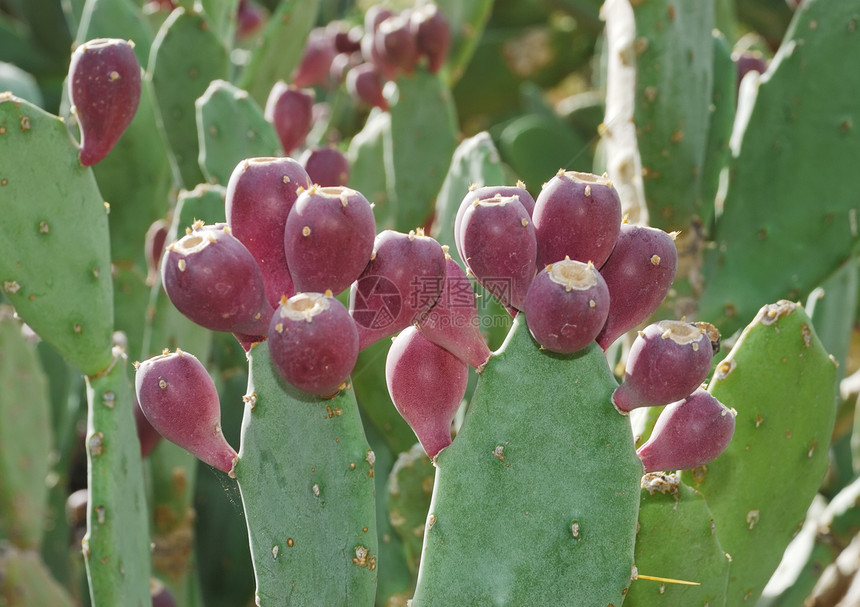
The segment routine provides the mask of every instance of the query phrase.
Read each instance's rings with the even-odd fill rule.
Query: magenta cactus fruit
[[[358,328],[360,350],[381,339],[388,337],[417,322],[435,305],[442,293],[446,267],[445,254],[439,243],[419,230],[406,233],[389,230],[384,230],[376,236],[370,260],[358,280],[352,284],[349,299],[349,310]]]
[[[408,74],[413,72],[418,62],[418,51],[415,35],[411,27],[408,11],[397,15],[393,15],[380,22],[374,33],[375,57],[386,65],[394,66],[399,70]]]
[[[145,256],[147,267],[147,273],[146,284],[153,285],[158,274],[160,261],[167,243],[167,238],[169,231],[169,227],[167,223],[164,219],[158,219],[151,224],[145,235]]]
[[[364,29],[360,26],[351,26],[348,22],[341,20],[336,20],[327,24],[325,28],[326,34],[330,39],[336,54],[351,54],[361,52],[361,39]]]
[[[360,275],[370,261],[376,235],[376,226],[371,203],[360,193],[344,186],[328,187],[313,186],[299,195],[287,218],[282,244],[295,288],[300,292],[306,291],[322,293],[329,290],[336,295],[348,288]]]
[[[659,229],[645,226],[624,224],[612,253],[600,271],[608,286],[612,303],[606,323],[597,339],[598,344],[605,350],[621,335],[646,321],[664,299],[675,277],[678,256],[673,236]]]
[[[619,195],[608,178],[586,173],[562,170],[546,183],[536,198],[533,219],[538,245],[538,268],[568,257],[574,260],[592,263],[600,269],[612,252],[619,234],[622,220],[622,210]]]
[[[233,235],[241,241],[256,260],[263,278],[267,300],[273,308],[279,305],[282,296],[291,297],[295,292],[287,264],[283,243],[286,220],[301,190],[306,190],[312,186],[309,176],[299,162],[291,158],[281,157],[248,158],[237,164],[227,184],[225,206],[226,218]]]
[[[459,252],[461,248],[460,239],[462,219],[467,209],[475,202],[482,199],[491,198],[495,196],[508,197],[516,197],[526,210],[527,214],[531,217],[535,206],[535,200],[525,188],[525,184],[519,180],[516,186],[481,186],[483,187],[472,186],[462,200],[456,214],[454,224],[454,242]]]
[[[370,62],[364,62],[348,70],[346,74],[345,83],[347,90],[353,98],[371,107],[377,107],[383,110],[389,110],[388,102],[383,93],[384,79],[378,68]]]
[[[282,146],[284,153],[288,155],[301,146],[305,141],[311,129],[313,122],[313,110],[315,95],[313,89],[303,88],[278,80],[273,86],[268,96],[264,111],[264,117],[273,126]]]
[[[610,296],[608,288],[601,275],[592,264],[566,259],[549,265],[537,274],[528,291],[525,302],[525,316],[530,331],[537,342],[545,349],[562,354],[568,354],[581,350],[594,341],[604,324],[610,309]]]
[[[427,58],[427,70],[434,74],[441,68],[445,61],[451,45],[451,35],[450,26],[446,18],[436,4],[428,3],[415,9],[411,16],[411,26],[413,30],[419,54]]]
[[[317,27],[310,31],[299,64],[294,71],[291,77],[291,83],[298,88],[310,87],[325,84],[328,80],[331,63],[336,53],[332,38],[328,34],[325,27]]]
[[[248,249],[233,236],[226,224],[200,225],[167,247],[161,266],[163,287],[174,306],[184,315],[194,322],[213,331],[232,332],[261,336],[265,336],[272,309],[265,297],[265,289],[259,267]]]
[[[312,183],[323,187],[334,186],[346,186],[350,176],[350,165],[348,159],[342,151],[332,146],[310,148],[304,151],[299,160],[311,179]]]
[[[134,418],[136,430],[141,449],[141,458],[147,457],[158,444],[162,438],[161,434],[155,429],[146,417],[139,405],[135,398],[134,414]]]
[[[265,13],[263,8],[258,4],[252,0],[239,0],[236,18],[236,29],[237,37],[241,39],[250,37],[259,31],[262,27],[265,21]]]
[[[139,104],[141,92],[141,69],[133,50],[133,43],[120,39],[100,38],[85,42],[76,48],[71,57],[68,76],[70,98],[73,112],[77,117],[81,135],[80,162],[85,166],[96,164],[108,154],[133,120]]]
[[[612,402],[619,411],[626,413],[638,407],[657,406],[677,401],[691,394],[707,378],[713,358],[713,350],[711,338],[703,328],[693,323],[674,320],[663,320],[650,325],[638,334],[627,356],[624,379],[612,395]]]
[[[482,285],[505,306],[523,311],[526,293],[535,275],[537,246],[535,233],[531,219],[517,196],[495,195],[489,198],[479,199],[468,205],[462,216],[458,251],[468,269]]]
[[[459,264],[446,253],[445,276],[442,293],[435,306],[419,321],[418,327],[427,338],[446,349],[471,366],[477,369],[482,368],[489,359],[491,352],[481,332],[475,295],[471,282]]]
[[[468,365],[446,349],[432,342],[415,327],[407,327],[395,338],[386,357],[385,376],[389,394],[398,411],[411,427],[428,456],[433,459],[444,448],[451,444],[451,424],[465,394],[468,380]]]
[[[206,463],[231,474],[238,457],[236,451],[228,444],[221,431],[220,416],[220,403],[215,384],[203,364],[192,354],[177,349],[174,353],[165,353],[136,364],[135,391],[141,409],[152,426],[166,439],[185,449]]]
[[[668,405],[659,415],[650,438],[636,450],[647,472],[666,470],[687,470],[706,464],[721,454],[729,444],[734,433],[736,412],[728,408],[703,388],[698,388],[685,399]]]
[[[379,5],[372,5],[365,13],[363,32],[360,44],[362,57],[375,66],[383,80],[390,80],[396,77],[398,70],[396,65],[387,61],[385,57],[381,56],[377,44],[377,32],[382,22],[389,18],[398,15],[393,9]]]
[[[355,365],[358,354],[358,334],[354,323],[345,306],[328,293],[299,293],[281,303],[271,318],[268,333],[268,341],[272,362],[279,373],[290,385],[306,393],[325,397],[334,395],[348,379]]]

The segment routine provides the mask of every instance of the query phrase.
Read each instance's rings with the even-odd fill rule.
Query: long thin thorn
[[[702,584],[695,582],[687,581],[661,577],[638,574],[637,579],[641,579],[655,581],[685,585],[698,586]]]

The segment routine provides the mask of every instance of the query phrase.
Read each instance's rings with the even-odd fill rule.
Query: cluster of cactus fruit
[[[439,242],[419,230],[403,233],[386,229],[377,235],[372,204],[359,192],[346,187],[311,184],[309,176],[292,157],[243,159],[234,171],[226,193],[226,224],[188,226],[183,237],[167,246],[160,262],[162,285],[178,311],[208,330],[234,333],[246,350],[266,339],[274,367],[291,386],[309,394],[330,399],[347,386],[362,349],[396,334],[387,356],[385,374],[390,397],[431,459],[451,443],[451,424],[466,394],[469,365],[481,371],[492,355],[479,328],[476,298],[466,273]],[[468,272],[514,315],[522,313],[539,347],[560,354],[574,354],[595,341],[604,349],[652,315],[672,285],[678,260],[672,235],[655,228],[622,224],[620,199],[608,177],[562,170],[545,184],[536,200],[522,186],[472,186],[461,201],[454,227],[454,240]],[[709,463],[725,449],[734,431],[734,413],[700,387],[709,374],[719,332],[710,324],[662,320],[641,330],[628,355],[623,381],[612,396],[612,404],[623,415],[638,407],[671,405],[659,416],[652,437],[638,450],[647,471],[689,469]],[[137,370],[137,399],[149,422],[163,435],[223,471],[231,473],[238,457],[220,433],[220,406],[215,386],[201,362],[179,349],[144,361]],[[348,307],[336,297],[349,288]]]
[[[36,606],[255,605],[799,605],[835,584],[819,573],[860,530],[843,504],[857,502],[849,434],[839,435],[837,385],[857,319],[857,175],[823,161],[832,147],[844,158],[857,157],[851,88],[809,101],[825,89],[833,54],[859,58],[860,0],[808,0],[784,11],[784,41],[762,38],[752,51],[716,32],[737,27],[731,1],[529,3],[549,24],[510,25],[525,18],[520,5],[502,0],[439,0],[358,8],[328,7],[321,0],[89,0],[62,8],[76,28],[57,116],[15,93],[0,93],[0,202],[9,209],[0,238],[0,604]],[[595,107],[575,93],[567,121],[525,85],[522,117],[466,137],[455,111],[486,48],[502,35],[505,77],[526,80],[574,59],[552,46],[559,31],[593,38],[606,99]],[[89,597],[82,597],[75,574],[49,548],[68,541],[41,520],[67,496],[41,481],[51,468],[52,435],[80,448],[87,464],[85,488],[67,499]],[[799,532],[804,567],[780,590],[773,574],[804,518],[828,539]],[[581,127],[601,144],[582,158],[583,149],[564,149],[565,167],[552,164],[546,149]],[[77,440],[62,437],[79,421],[64,413],[77,390],[88,431]],[[837,188],[829,200],[810,207],[812,174]],[[517,180],[526,157],[542,161],[542,185]],[[793,155],[814,142],[823,162]],[[817,492],[832,502],[819,514],[809,507]],[[214,521],[206,510],[223,501],[228,515]],[[242,537],[235,551],[226,537],[237,524]],[[486,92],[513,104],[511,89]],[[25,397],[34,403],[25,416],[14,404]]]

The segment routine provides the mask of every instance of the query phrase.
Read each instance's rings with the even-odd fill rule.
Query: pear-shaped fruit
[[[125,40],[109,38],[88,40],[76,48],[72,55],[68,72],[69,92],[73,112],[77,117],[81,134],[80,162],[85,166],[91,166],[104,158],[118,141],[135,116],[139,104],[141,92],[141,69],[134,52],[132,43]]]
[[[447,350],[433,343],[415,327],[409,327],[398,335],[392,343],[387,356],[385,373],[388,390],[394,405],[413,430],[428,456],[434,458],[440,450],[451,444],[451,424],[465,394],[468,380],[468,365]]]
[[[146,418],[163,437],[188,451],[206,463],[231,474],[238,457],[236,451],[228,444],[221,431],[220,416],[220,403],[217,390],[211,377],[201,362],[193,355],[177,349],[174,353],[167,353],[151,358],[136,365],[135,386],[138,403]]]

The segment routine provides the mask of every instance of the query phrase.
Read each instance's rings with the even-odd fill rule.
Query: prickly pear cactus
[[[426,525],[421,565],[413,605],[486,604],[526,604],[567,605],[590,601],[600,604],[620,604],[630,584],[642,468],[633,448],[629,421],[614,410],[609,399],[616,383],[600,350],[595,344],[576,354],[563,356],[542,351],[528,332],[528,327],[519,316],[505,344],[486,365],[457,439],[438,456],[436,482]]]

